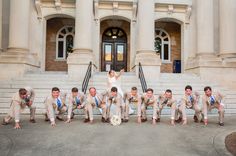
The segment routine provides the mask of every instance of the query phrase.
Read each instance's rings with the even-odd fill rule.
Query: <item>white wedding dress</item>
[[[108,91],[110,91],[112,87],[116,87],[117,89],[119,94],[123,97],[123,92],[120,86],[120,84],[118,80],[117,80],[115,76],[112,77],[108,76],[108,89],[107,87]]]
[[[108,91],[110,91],[112,87],[116,87],[118,91],[118,92],[122,97],[123,99],[124,94],[120,86],[120,83],[115,76],[111,77],[108,75],[108,83],[107,81],[108,85]],[[110,112],[113,114],[115,114],[115,105],[111,105]],[[129,107],[129,114],[133,114],[134,112],[134,110]],[[122,105],[124,105],[124,101],[121,102],[123,102]]]

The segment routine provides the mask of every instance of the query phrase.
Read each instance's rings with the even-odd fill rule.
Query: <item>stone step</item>
[[[225,114],[234,115],[236,114],[236,109],[226,109],[225,112]],[[164,108],[161,115],[165,115],[170,116],[171,110],[168,108]],[[0,112],[1,112],[0,114],[7,114],[9,112],[9,108],[0,108]],[[41,108],[37,108],[36,110],[36,114],[43,114],[45,113],[45,109]],[[208,112],[209,116],[214,115],[218,115],[218,111],[215,109],[214,109],[210,112]],[[194,111],[189,109],[186,110],[187,115],[194,115]],[[83,110],[78,110],[74,111],[76,113],[74,114],[84,115],[84,114]],[[102,114],[98,111],[100,110],[94,109],[93,112],[94,115],[100,115]],[[29,114],[29,109],[26,108],[22,113],[25,114]],[[148,110],[146,111],[147,115],[152,115],[152,110]],[[136,110],[132,115],[136,115],[137,114]],[[66,116],[66,113],[65,114]]]
[[[78,87],[81,91],[82,82],[73,81],[69,79],[67,73],[63,72],[48,72],[44,73],[29,73],[20,78],[14,80],[4,81],[0,81],[0,114],[8,111],[11,99],[13,93],[17,92],[19,88],[24,87],[29,85],[35,89],[36,93],[35,104],[37,107],[37,114],[44,112],[44,105],[43,103],[46,97],[46,96],[50,95],[50,91],[52,87],[56,86],[60,88],[62,92],[67,92],[69,93],[72,87]],[[227,96],[224,100],[226,111],[226,113],[232,114],[236,114],[236,91],[231,91],[221,87],[214,83],[205,81],[201,79],[197,76],[192,74],[161,74],[159,79],[154,81],[147,84],[149,87],[154,89],[154,93],[157,95],[161,94],[168,88],[172,89],[173,95],[177,100],[181,99],[184,93],[184,88],[187,84],[191,84],[196,91],[203,95],[203,87],[207,85],[212,86],[213,90],[218,90]],[[124,92],[129,91],[132,86],[137,86],[140,93],[142,93],[142,89],[138,77],[133,73],[124,73],[120,79],[121,87]],[[92,86],[96,87],[98,92],[104,92],[107,88],[107,72],[98,72],[93,75],[89,83],[88,88]],[[170,114],[168,108],[163,110],[163,114]],[[193,114],[190,109],[187,114]]]

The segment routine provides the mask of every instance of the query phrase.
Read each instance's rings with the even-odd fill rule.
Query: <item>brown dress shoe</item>
[[[32,123],[36,123],[35,119],[30,119],[29,121]]]
[[[46,122],[50,121],[46,113],[45,115],[45,122]]]
[[[196,115],[194,115],[193,120],[194,118],[194,122],[198,123],[199,121]]]
[[[142,122],[146,122],[147,120],[147,118],[143,119],[141,119]]]
[[[5,125],[10,124],[4,120],[6,119],[3,119],[2,125]]]
[[[178,123],[182,122],[182,118],[181,117],[178,119],[174,121],[177,123]]]
[[[224,126],[224,123],[220,123],[219,121],[219,125],[222,126]]]
[[[128,119],[124,119],[123,122],[125,122],[125,123],[129,121]]]
[[[74,112],[72,112],[71,119],[74,119],[74,114],[75,116]]]
[[[90,121],[89,118],[86,118],[84,121],[84,123],[86,123]]]
[[[58,116],[56,117],[59,121],[63,121],[63,119]]]
[[[110,123],[110,119],[108,117],[106,121],[108,123]]]
[[[104,124],[106,121],[106,120],[103,116],[101,120]]]

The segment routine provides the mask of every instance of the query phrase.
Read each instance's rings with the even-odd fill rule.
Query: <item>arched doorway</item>
[[[182,64],[181,63],[182,59],[181,46],[181,26],[180,24],[170,20],[161,19],[155,22],[155,48],[156,52],[160,54],[160,57],[162,62],[161,69],[161,73],[180,73],[182,72],[181,68]]]
[[[67,59],[68,53],[71,53],[73,48],[74,37],[75,29],[75,21],[73,18],[61,17],[55,17],[47,20],[46,27],[46,38],[45,59],[45,71],[67,71],[68,67],[67,63]]]
[[[102,35],[102,46],[101,61],[101,70],[104,71],[108,71],[112,69],[113,70],[118,71],[122,69],[126,69],[124,70],[127,71],[127,36],[124,30],[118,27],[108,27],[110,28],[106,29]]]

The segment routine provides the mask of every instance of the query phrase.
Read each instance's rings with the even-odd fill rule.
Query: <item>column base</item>
[[[185,73],[191,73],[199,75],[202,79],[207,81],[208,82],[216,82],[216,83],[221,85],[236,90],[236,85],[234,77],[236,76],[236,60],[235,60],[232,62],[226,61],[223,59],[214,55],[203,55],[192,58],[189,58],[186,64]]]
[[[34,71],[39,69],[40,67],[40,65],[36,54],[34,54],[27,52],[23,50],[19,53],[19,52],[17,49],[15,52],[13,48],[10,48],[12,49],[6,52],[2,52],[0,55],[0,62],[1,74],[0,79],[2,80],[14,78],[23,76],[26,72],[30,71]]]
[[[83,81],[84,78],[87,71],[88,66],[90,62],[94,62],[94,58],[93,54],[91,50],[81,49],[77,49],[79,50],[74,50],[74,52],[69,55],[67,59],[68,69],[68,74],[70,79],[74,80]]]
[[[159,79],[160,74],[160,70],[161,62],[160,56],[153,51],[140,51],[142,52],[138,52],[135,59],[136,73],[138,76],[139,68],[139,63],[141,63],[143,70],[145,78],[147,82],[147,83],[152,82]]]

